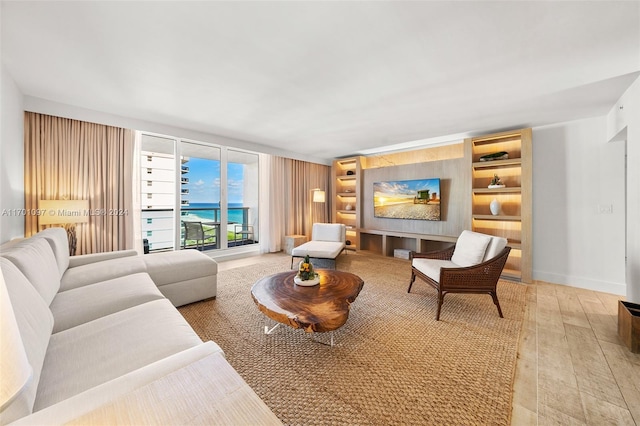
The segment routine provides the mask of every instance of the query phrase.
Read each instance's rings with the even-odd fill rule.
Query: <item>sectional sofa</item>
[[[217,264],[209,257],[195,250],[144,255],[131,251],[69,257],[65,231],[59,228],[50,228],[30,238],[4,245],[1,249],[1,335],[2,349],[0,391],[0,424],[59,424],[68,422],[114,424],[282,424],[228,363],[221,348],[213,341],[203,342],[174,307],[179,305],[216,296]]]

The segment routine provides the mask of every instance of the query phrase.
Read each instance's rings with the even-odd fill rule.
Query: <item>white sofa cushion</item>
[[[147,273],[138,273],[92,284],[58,293],[52,302],[50,308],[54,318],[54,325],[53,332],[56,333],[67,329],[116,312],[154,300],[162,299],[163,296]]]
[[[70,256],[69,251],[69,247],[67,233],[65,229],[60,227],[51,227],[39,232],[32,237],[37,238],[44,238],[50,245],[54,254],[59,270],[59,277],[60,279],[69,266],[69,260]]]
[[[451,261],[447,260],[434,259],[420,258],[414,258],[412,261],[412,266],[430,278],[439,283],[440,277],[441,268],[457,268],[461,266]]]
[[[113,259],[87,264],[67,269],[61,280],[60,287],[60,291],[64,291],[107,280],[131,275],[147,271],[142,256],[129,256],[127,257]]]
[[[126,374],[144,366],[202,343],[200,339],[184,319],[168,300],[163,299],[149,302],[123,310],[52,335],[47,352],[34,407],[36,411]]]
[[[138,256],[138,251],[131,249],[126,250],[121,250],[95,253],[80,255],[73,256],[69,258],[69,268],[72,268],[89,264],[102,261],[126,257],[133,256]]]
[[[22,345],[32,370],[32,376],[26,387],[14,398],[11,404],[3,409],[0,415],[0,423],[5,424],[32,412],[45,356],[53,325],[53,317],[46,304],[35,289],[15,265],[7,259],[0,258],[0,267],[6,288],[14,313],[21,340],[20,342],[7,342],[2,335],[2,345]]]
[[[150,254],[142,257],[147,271],[156,285],[160,287],[166,284],[171,284],[196,278],[207,277],[217,274],[217,265],[216,261],[198,250],[192,249]]]
[[[60,276],[58,266],[54,254],[50,245],[45,238],[30,238],[11,246],[7,251],[2,253],[2,256],[6,258],[16,265],[40,295],[46,304],[50,304],[60,287]]]
[[[119,398],[127,396],[132,392],[187,366],[192,363],[211,355],[224,356],[221,348],[215,343],[210,340],[200,345],[185,350],[153,363],[75,395],[56,404],[43,409],[17,421],[16,425],[64,424],[73,422],[78,417],[110,403]],[[203,403],[211,403],[204,398]]]
[[[454,252],[451,261],[460,266],[465,267],[472,266],[481,263],[483,260],[488,246],[491,239],[491,236],[466,230],[464,230],[457,240]]]
[[[218,266],[216,261],[199,251],[191,249],[176,251],[150,254],[143,256],[147,272],[162,294],[172,302],[174,306],[180,306],[190,303],[215,297],[217,293],[217,274]]]
[[[491,236],[491,239],[486,251],[483,261],[489,260],[497,256],[506,246],[508,242],[507,239],[501,237]]]

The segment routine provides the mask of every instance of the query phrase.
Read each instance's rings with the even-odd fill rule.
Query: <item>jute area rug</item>
[[[505,318],[500,319],[490,296],[449,294],[445,297],[440,322],[435,321],[436,292],[418,279],[411,292],[407,293],[411,265],[405,260],[359,253],[339,256],[337,268],[360,276],[365,283],[360,295],[352,305],[348,322],[334,333],[335,347],[329,347],[329,333],[310,334],[281,325],[272,335],[264,335],[264,325],[275,325],[259,311],[250,294],[251,285],[262,276],[289,270],[291,258],[278,255],[266,262],[220,272],[218,276],[218,294],[215,300],[196,303],[180,308],[181,312],[203,340],[213,340],[222,347],[229,362],[281,420],[289,425],[374,425],[397,424],[446,425],[506,425],[510,424],[512,389],[519,333],[523,317],[526,289],[524,285],[505,281],[499,281],[498,295]]]

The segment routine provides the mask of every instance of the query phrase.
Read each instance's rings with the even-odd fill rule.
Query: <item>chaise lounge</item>
[[[293,267],[294,258],[304,258],[306,255],[313,259],[327,259],[333,261],[334,269],[336,258],[346,249],[346,226],[343,224],[319,223],[314,223],[312,230],[312,240],[292,249],[291,263],[291,267]]]

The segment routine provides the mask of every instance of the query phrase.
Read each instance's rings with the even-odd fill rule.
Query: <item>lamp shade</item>
[[[28,382],[32,374],[32,369],[25,352],[13,309],[10,301],[3,274],[0,271],[0,341],[2,341],[0,348],[0,370],[2,373],[2,378],[0,381],[0,411],[4,411],[20,393]]]
[[[321,203],[325,202],[325,191],[317,189],[318,190],[314,190],[313,197],[313,202],[316,202]]]
[[[41,225],[57,225],[64,224],[87,223],[89,218],[89,205],[88,200],[39,200],[39,206],[40,214],[38,223]]]

